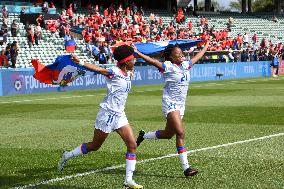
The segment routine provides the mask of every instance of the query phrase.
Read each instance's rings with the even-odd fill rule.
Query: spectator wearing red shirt
[[[228,31],[224,30],[222,32],[222,39],[227,39],[228,35]]]
[[[226,48],[229,49],[231,48],[233,44],[233,40],[228,37],[227,36],[226,43]]]
[[[182,8],[178,8],[177,14],[176,17],[176,21],[178,24],[182,24],[185,20],[185,18],[184,13]]]
[[[52,22],[51,26],[50,26],[49,30],[53,33],[57,32],[57,27],[55,22]]]
[[[218,41],[222,40],[222,35],[221,31],[217,31],[216,34],[216,40]]]
[[[228,41],[225,40],[221,41],[221,42],[220,46],[221,44],[221,49],[224,50],[226,49],[227,42]]]
[[[67,16],[68,14],[70,21],[73,17],[73,13],[72,2],[69,6],[68,10],[67,11]]]
[[[267,47],[267,46],[265,38],[263,38],[260,44],[260,47],[263,49]]]
[[[184,30],[182,29],[180,29],[178,37],[178,39],[184,39]]]
[[[70,25],[68,23],[64,28],[65,34],[68,34],[69,36],[70,32]]]
[[[44,18],[42,14],[40,14],[38,18],[36,20],[37,24],[40,24],[41,27],[44,27]]]
[[[241,47],[243,43],[243,39],[241,35],[239,33],[238,36],[236,38],[237,42],[239,47]]]
[[[3,67],[8,67],[8,65],[9,65],[7,56],[5,54],[5,49],[2,49],[0,56],[0,67],[5,66]]]
[[[158,22],[160,27],[164,26],[163,25],[163,20],[161,16],[160,15],[159,20]]]
[[[53,2],[52,1],[49,5],[49,8],[55,8],[55,6]]]
[[[258,41],[258,37],[256,33],[255,32],[252,38],[253,44],[257,43]]]
[[[103,13],[103,14],[105,18],[109,16],[108,8],[106,8]]]
[[[90,42],[92,38],[92,33],[87,30],[86,29],[83,36],[85,43],[86,43]]]
[[[157,36],[156,34],[156,39],[154,40],[158,41],[161,41],[161,38],[159,34]]]
[[[126,16],[130,16],[130,8],[128,7],[126,7],[125,14],[126,12]]]
[[[191,32],[193,25],[191,21],[188,22],[188,27]]]

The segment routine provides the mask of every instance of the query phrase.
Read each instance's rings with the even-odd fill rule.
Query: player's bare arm
[[[137,55],[145,61],[161,70],[162,68],[163,70],[162,64],[161,62],[144,54],[138,51],[137,48],[134,47],[134,50]]]
[[[79,59],[76,55],[72,55],[72,60],[76,63],[81,65],[90,70],[98,72],[103,75],[109,75],[109,71],[106,69],[95,65],[87,62],[86,61],[82,62]]]
[[[209,46],[210,42],[211,41],[207,41],[203,49],[195,56],[191,59],[192,63],[193,64],[194,64],[200,60],[203,56],[207,50]]]

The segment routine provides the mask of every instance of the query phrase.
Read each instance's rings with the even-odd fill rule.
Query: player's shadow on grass
[[[144,173],[140,171],[137,171],[135,175],[138,176],[148,177],[152,177],[156,178],[154,177],[163,178],[170,178],[174,179],[181,178],[185,178],[184,176],[180,176],[168,175],[163,174],[163,172],[160,173],[162,174],[154,174]]]
[[[19,182],[19,177],[17,176],[0,176],[0,186],[3,187],[11,186],[12,185]]]
[[[176,179],[179,178],[186,178],[183,176],[177,176],[171,175],[167,175],[160,173],[162,174],[151,174],[145,173],[142,171],[135,171],[134,176],[134,177],[138,176],[147,177],[151,177],[168,178]],[[125,168],[121,168],[119,169],[111,170],[102,172],[102,174],[107,174],[120,175],[124,176],[125,174]]]
[[[92,186],[88,187],[84,187],[70,186],[66,185],[68,186],[61,186],[47,185],[49,186],[45,185],[39,185],[41,186],[33,187],[35,189],[99,189],[99,188],[101,189],[102,187],[94,187]]]

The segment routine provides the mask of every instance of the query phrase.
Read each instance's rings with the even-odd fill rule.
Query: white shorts
[[[167,115],[171,112],[176,111],[180,111],[181,120],[183,118],[185,109],[185,105],[184,104],[182,105],[174,103],[168,103],[163,101],[162,110],[165,117],[166,119],[167,117]]]
[[[101,107],[97,115],[94,128],[101,130],[105,133],[109,133],[129,124],[128,121],[124,111],[121,115],[118,115],[113,112],[110,112],[102,108]]]

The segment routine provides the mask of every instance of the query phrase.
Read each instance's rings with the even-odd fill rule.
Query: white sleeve
[[[185,61],[182,63],[184,68],[187,69],[191,69],[193,65],[192,61],[190,59],[189,61]]]
[[[173,71],[172,63],[169,61],[165,61],[162,65],[163,68],[162,73],[169,73]]]
[[[116,74],[117,76],[117,69],[116,71],[115,67],[111,68],[107,68],[107,70],[109,74],[110,75],[105,76],[108,77],[110,79],[114,77]]]

